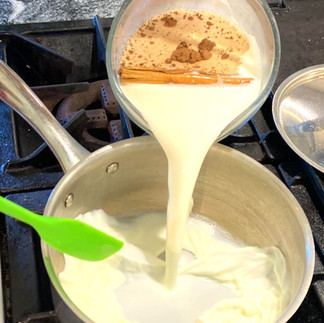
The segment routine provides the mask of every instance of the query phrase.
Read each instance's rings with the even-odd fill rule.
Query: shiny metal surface
[[[287,143],[297,154],[311,165],[324,173],[324,65],[317,65],[300,70],[289,77],[280,85],[275,94],[273,101],[273,116],[278,130],[283,138]]]
[[[279,33],[275,19],[267,3],[262,0],[199,1],[187,0],[166,1],[162,0],[126,0],[114,20],[111,28],[109,34],[107,46],[107,65],[108,75],[111,82],[111,86],[118,101],[131,119],[147,132],[151,134],[148,124],[140,112],[124,95],[120,87],[118,72],[122,53],[129,38],[145,21],[162,12],[169,10],[181,8],[185,9],[206,10],[213,12],[224,17],[235,21],[247,33],[254,38],[260,50],[261,62],[261,70],[260,74],[261,84],[261,88],[258,98],[242,113],[233,120],[222,132],[218,139],[220,140],[226,137],[244,124],[254,115],[264,102],[271,90],[278,72],[280,57],[280,40]]]
[[[314,264],[314,249],[312,233],[305,215],[301,208],[291,193],[278,178],[260,164],[240,152],[216,143],[207,154],[194,191],[194,212],[207,216],[228,231],[236,238],[249,245],[266,246],[277,245],[286,257],[288,273],[286,283],[289,293],[289,304],[278,322],[286,322],[296,311],[305,297],[312,279]],[[107,213],[117,217],[131,217],[153,211],[165,211],[168,197],[167,176],[167,160],[159,144],[152,137],[146,136],[122,141],[96,151],[68,172],[56,187],[45,209],[45,215],[52,216],[74,217],[79,214],[98,208],[104,209]],[[60,296],[57,300],[56,306],[61,322],[75,322],[71,318],[79,317],[79,322],[91,322],[73,302],[66,295],[58,279],[58,274],[64,267],[63,255],[43,243],[42,248],[45,264],[52,283]],[[120,166],[113,175],[106,172],[107,166],[116,161]],[[64,197],[71,193],[75,196],[73,202],[67,209],[64,204]],[[67,309],[62,306],[65,302],[71,311],[68,315]]]
[[[80,145],[78,143],[58,122],[41,101],[21,78],[8,66],[0,59],[0,99],[10,106],[33,126],[40,135],[47,143],[59,161],[64,171],[66,171],[88,155],[90,153]]]

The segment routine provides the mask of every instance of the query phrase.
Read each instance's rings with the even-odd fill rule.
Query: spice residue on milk
[[[204,11],[191,11],[179,9],[160,14],[147,22],[137,30],[128,42],[121,61],[121,65],[127,67],[137,67],[193,70],[210,74],[226,74],[231,75],[238,74],[238,69],[241,57],[248,51],[250,45],[246,36],[232,23],[214,14]]]
[[[142,266],[116,255],[98,264],[88,264],[66,256],[66,266],[59,278],[65,290],[78,307],[96,322],[116,321],[125,322],[232,322],[274,322],[282,312],[286,304],[286,292],[282,287],[285,274],[285,261],[280,251],[276,247],[263,248],[239,246],[231,240],[220,238],[214,226],[206,226],[200,221],[193,223],[189,216],[193,207],[192,195],[201,166],[210,147],[220,136],[227,125],[251,105],[258,97],[261,90],[260,74],[261,68],[259,49],[253,37],[247,35],[235,24],[209,12],[179,9],[157,15],[144,24],[130,39],[123,54],[120,75],[122,92],[143,116],[151,131],[162,147],[168,159],[168,177],[169,197],[166,216],[159,220],[156,215],[139,217],[133,221],[117,224],[106,215],[107,220],[99,221],[98,227],[119,238],[143,248],[153,246],[149,251],[156,257],[163,253],[166,266]],[[90,224],[96,225],[96,218],[93,214],[82,218]],[[86,296],[79,289],[79,272],[86,287]],[[183,249],[189,250],[189,259],[183,257]],[[192,304],[192,295],[199,295]],[[88,296],[93,289],[91,304]],[[145,219],[150,219],[149,225],[145,225]]]

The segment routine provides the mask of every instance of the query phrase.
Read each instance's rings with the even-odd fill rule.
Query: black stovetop
[[[62,83],[91,82],[107,78],[104,66],[104,41],[109,31],[111,19],[100,19],[96,16],[93,21],[42,23],[12,26],[0,26],[0,57],[8,62],[10,66],[17,70],[30,86],[42,86]],[[289,322],[324,322],[324,176],[299,158],[285,143],[276,130],[271,113],[272,94],[252,120],[235,133],[221,142],[240,151],[261,163],[283,181],[290,189],[304,210],[312,228],[316,249],[316,260],[314,277],[308,293],[300,308]],[[52,301],[49,281],[42,262],[39,246],[39,238],[32,229],[4,215],[0,220],[1,258],[5,316],[7,322],[57,322]],[[42,213],[50,192],[63,175],[62,171],[51,153],[34,131],[5,104],[0,103],[0,194],[38,213]],[[321,63],[324,53],[324,41],[319,42],[324,33],[324,0],[302,1],[285,1],[286,7],[275,6],[272,8],[279,26],[282,42],[282,63],[274,90],[287,76],[304,67]],[[129,121],[121,112],[122,135],[120,139],[133,136],[132,130],[137,136],[142,134],[132,123],[133,129],[128,129]],[[72,125],[65,125],[72,134],[78,137],[75,125],[82,124],[85,118],[82,114]],[[35,54],[41,55],[44,65],[35,72],[29,67],[34,67],[38,62],[34,60]]]

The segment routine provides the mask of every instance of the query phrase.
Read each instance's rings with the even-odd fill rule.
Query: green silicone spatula
[[[100,231],[80,221],[74,219],[51,217],[43,216],[36,214],[31,211],[0,196],[0,212],[13,217],[29,225],[34,228],[44,242],[56,249],[62,252],[81,259],[91,261],[97,261],[102,260],[112,255],[118,251],[123,247],[123,242]]]

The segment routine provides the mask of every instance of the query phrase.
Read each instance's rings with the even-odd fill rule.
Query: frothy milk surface
[[[260,78],[260,60],[258,48],[253,39],[245,34],[249,42],[247,47],[244,41],[236,50],[242,54],[238,65],[235,50],[227,43],[211,55],[226,60],[233,58],[234,66],[227,62],[226,68],[231,67],[241,76],[252,77],[253,81],[243,85],[205,85],[121,83],[122,92],[142,114],[150,129],[161,145],[168,159],[168,174],[169,198],[166,215],[145,215],[133,221],[118,222],[99,211],[82,216],[82,220],[124,241],[132,243],[157,257],[162,254],[166,257],[164,265],[141,265],[117,254],[100,263],[87,263],[67,256],[65,269],[60,275],[60,280],[65,290],[78,307],[96,322],[274,322],[286,306],[286,292],[282,286],[285,274],[285,261],[280,251],[273,247],[266,248],[246,247],[236,243],[217,228],[197,219],[189,219],[193,203],[192,195],[202,163],[212,143],[218,138],[225,127],[257,99],[261,89]],[[181,16],[191,23],[203,21],[206,13],[194,11]],[[224,37],[230,39],[243,38],[230,23]],[[205,71],[216,66],[212,61],[204,60],[194,63]],[[143,32],[154,31],[155,25],[149,25],[136,36],[155,42]],[[202,31],[209,30],[216,22],[207,15]],[[192,53],[187,43],[178,50],[186,55]],[[161,17],[174,27],[170,14],[165,14]],[[191,39],[199,41],[205,36],[195,32]],[[133,54],[135,41],[131,37],[132,49],[126,48],[126,54]],[[178,57],[178,52],[170,57]]]
[[[137,262],[118,253],[100,262],[88,262],[65,255],[65,270],[58,275],[62,286],[73,302],[90,318],[95,322],[138,322],[147,323],[236,322],[274,322],[286,304],[286,295],[283,287],[285,276],[285,261],[280,251],[274,247],[261,248],[245,246],[240,242],[234,241],[230,235],[203,217],[192,214],[186,224],[183,243],[185,251],[181,257],[178,274],[178,287],[174,293],[163,287],[164,266],[154,262],[148,265]],[[166,214],[148,214],[135,218],[118,221],[101,210],[94,210],[78,217],[78,219],[122,240],[137,246],[154,257],[159,257],[165,249],[166,229]]]

